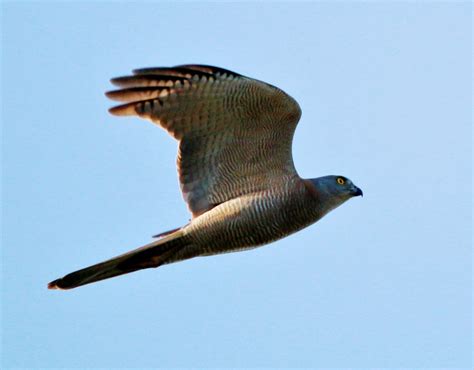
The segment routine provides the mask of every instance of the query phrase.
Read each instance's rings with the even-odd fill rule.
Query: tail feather
[[[111,259],[68,274],[61,278],[53,281],[48,284],[48,289],[72,289],[84,285],[125,274],[142,269],[157,267],[167,262],[170,257],[180,250],[186,245],[182,238],[182,231],[178,230],[170,235],[139,248]]]

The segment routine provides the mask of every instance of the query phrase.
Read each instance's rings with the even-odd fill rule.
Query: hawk
[[[300,107],[296,101],[279,88],[225,69],[204,65],[181,65],[170,68],[148,68],[135,70],[131,76],[119,77],[110,81],[120,89],[107,92],[106,96],[122,104],[109,109],[111,114],[118,116],[136,116],[147,119],[165,129],[179,144],[177,163],[181,191],[192,216],[190,222],[184,226],[158,235],[156,240],[140,248],[111,259],[71,273],[48,284],[49,289],[69,289],[131,272],[197,257],[244,250],[264,245],[293,233],[317,221],[350,198],[362,195],[362,191],[344,176],[327,176],[303,180],[297,173],[292,158],[292,141],[295,129],[301,115]]]

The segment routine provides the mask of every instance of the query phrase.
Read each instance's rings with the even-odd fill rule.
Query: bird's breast
[[[187,237],[191,239],[194,246],[202,249],[202,254],[213,254],[245,249],[265,244],[284,237],[305,227],[319,219],[316,209],[312,204],[313,200],[303,186],[287,186],[249,194],[227,201],[217,206],[193,220],[185,230]]]

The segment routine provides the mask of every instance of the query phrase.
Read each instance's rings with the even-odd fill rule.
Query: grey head
[[[352,197],[363,196],[362,190],[355,185],[351,180],[343,176],[331,175],[307,180],[314,186],[315,197],[318,199],[318,205],[321,216],[336,208]]]

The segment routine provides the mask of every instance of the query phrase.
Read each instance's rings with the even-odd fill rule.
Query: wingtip
[[[104,95],[108,98],[115,101],[130,101],[129,96],[130,94],[127,95],[128,90],[111,90],[105,92]]]
[[[136,103],[132,102],[133,103],[129,103],[116,106],[109,108],[108,111],[111,114],[117,116],[129,116],[137,114],[135,109]],[[122,90],[112,90],[104,93],[105,96],[113,100],[124,100],[122,99],[118,99],[116,96],[120,94]]]
[[[124,79],[126,81],[130,79],[130,77],[126,76],[121,76],[123,77],[119,77],[111,78],[110,81],[113,85],[121,87],[123,84]],[[107,96],[107,93],[106,94]]]
[[[108,111],[111,114],[117,116],[129,116],[136,115],[135,104],[136,103],[128,103],[130,104],[126,104],[113,107],[109,108]]]
[[[137,68],[132,70],[133,75],[148,74],[161,73],[171,69],[172,68],[164,67],[145,67],[143,68]]]
[[[112,91],[107,91],[103,94],[107,97],[110,98],[110,95],[113,95],[116,90],[110,90]]]

